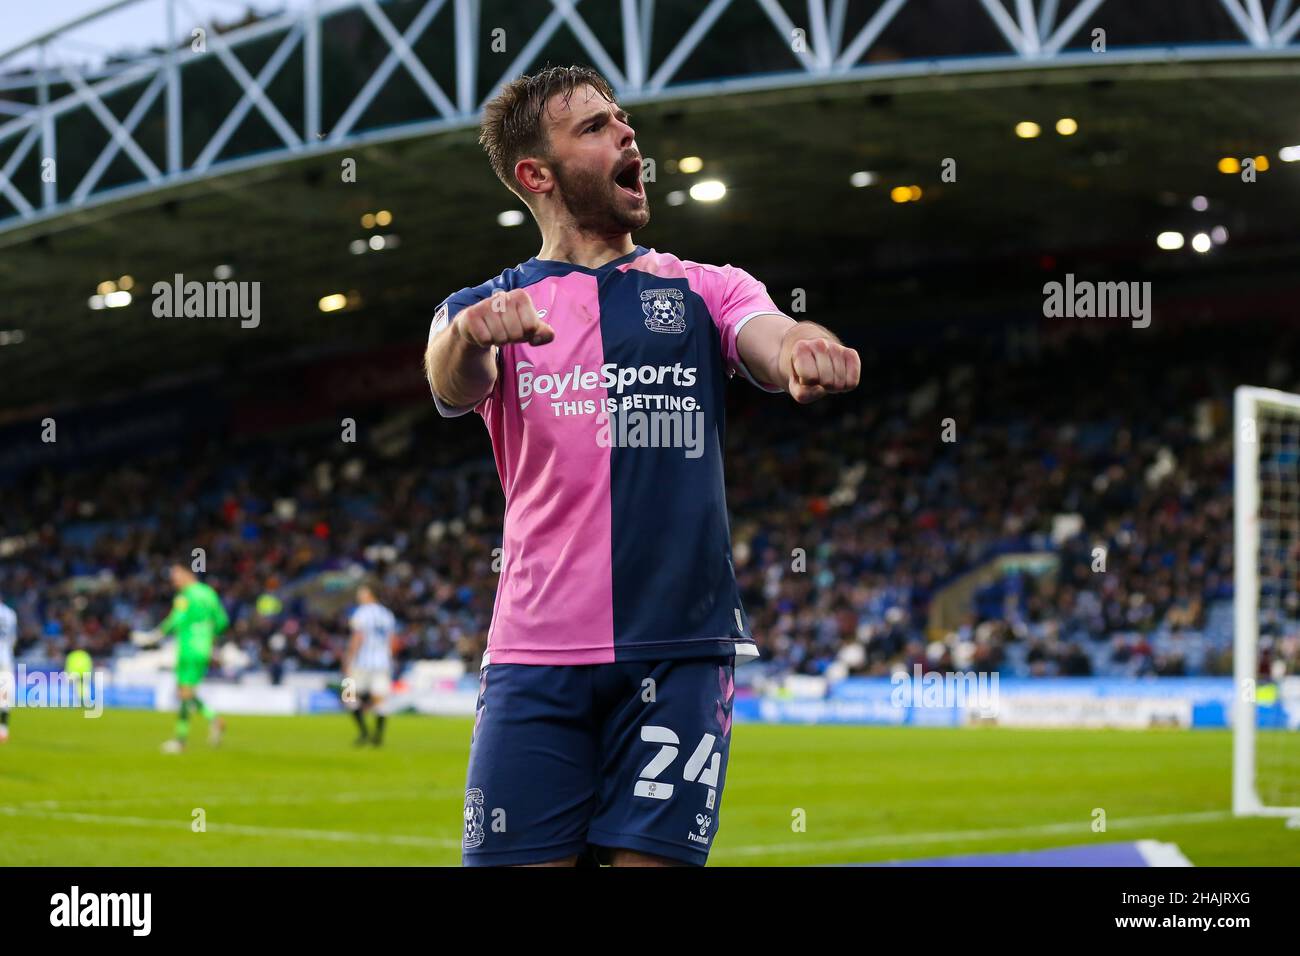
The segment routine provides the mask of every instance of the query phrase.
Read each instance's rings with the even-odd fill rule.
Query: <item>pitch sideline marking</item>
[[[819,849],[837,849],[947,842],[958,843],[1017,836],[1084,835],[1091,832],[1087,823],[1072,822],[1022,827],[995,828],[976,830],[892,834],[827,841],[724,847],[714,851],[713,856],[746,856],[801,853]],[[278,838],[315,839],[331,842],[378,843],[448,849],[459,848],[462,841],[417,836],[370,834],[342,831],[319,830],[213,823],[207,826],[211,832]],[[8,816],[25,815],[80,822],[151,828],[171,829],[186,826],[185,821],[0,807],[0,813]],[[1209,811],[1196,813],[1114,819],[1108,820],[1108,829],[1129,829],[1154,825],[1204,823],[1233,818],[1230,811]]]
[[[319,840],[330,842],[351,842],[374,843],[444,849],[461,848],[461,840],[439,839],[423,836],[371,834],[340,831],[285,828],[219,823],[209,823],[205,826],[208,832],[237,835],[260,836],[275,838]],[[188,820],[179,820],[133,817],[0,807],[0,814],[11,816],[23,815],[79,822],[144,828],[189,829]]]
[[[464,792],[458,789],[417,790],[374,792],[337,793],[322,796],[297,794],[279,794],[267,796],[205,796],[193,798],[212,806],[229,805],[241,806],[258,805],[290,805],[316,802],[339,803],[415,800],[430,800],[461,796]],[[107,799],[92,799],[26,801],[0,807],[0,811],[35,809],[58,810],[88,804],[98,807],[114,805],[164,805],[188,802],[189,798],[173,794],[165,796],[124,797]]]
[[[933,843],[958,843],[1019,836],[1049,836],[1058,834],[1088,836],[1092,833],[1088,821],[1029,826],[941,832],[888,834],[835,840],[777,844],[758,844],[716,848],[710,856],[756,856],[766,854],[796,854],[818,849],[836,849]],[[1230,810],[1145,817],[1119,818],[1111,817],[1107,822],[1107,831],[1177,823],[1184,824],[1210,822],[1233,818]]]

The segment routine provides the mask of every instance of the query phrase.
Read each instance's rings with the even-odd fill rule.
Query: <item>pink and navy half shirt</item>
[[[755,657],[757,653],[735,580],[723,476],[724,390],[727,378],[738,372],[760,387],[741,362],[736,339],[746,323],[759,314],[780,313],[761,283],[739,268],[698,264],[637,245],[634,251],[595,269],[535,257],[480,285],[457,292],[438,306],[430,332],[431,341],[461,310],[499,291],[523,289],[556,336],[548,345],[511,344],[497,349],[498,376],[492,392],[474,408],[487,425],[505,500],[501,573],[484,663],[571,665],[713,656]],[[450,408],[434,396],[443,416],[465,414],[470,408]]]

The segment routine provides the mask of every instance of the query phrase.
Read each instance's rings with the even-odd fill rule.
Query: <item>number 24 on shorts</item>
[[[641,738],[644,742],[661,744],[661,749],[642,770],[634,789],[635,796],[661,800],[670,799],[674,792],[674,784],[665,782],[658,782],[658,778],[674,761],[679,751],[679,738],[671,729],[661,726],[646,725],[641,728]],[[716,738],[714,734],[705,733],[684,767],[683,777],[686,782],[698,782],[713,788],[717,788],[722,754],[712,752]]]

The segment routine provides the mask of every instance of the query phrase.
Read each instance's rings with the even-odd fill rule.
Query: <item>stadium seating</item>
[[[731,390],[727,469],[738,580],[765,658],[774,668],[800,674],[886,674],[900,663],[940,669],[1002,669],[1009,675],[1188,675],[1229,673],[1232,585],[1230,390],[1285,348],[1274,332],[1233,329],[1233,349],[1221,349],[1224,329],[1190,324],[1175,333],[1148,336],[1143,348],[1159,350],[1161,375],[1145,374],[1150,356],[1123,334],[1069,333],[1039,341],[1032,357],[1007,360],[1002,335],[987,335],[907,353],[864,350],[863,388],[853,396],[804,408],[736,386]],[[342,443],[329,428],[236,445],[211,435],[202,446],[172,448],[142,459],[25,475],[25,495],[5,495],[0,510],[5,536],[29,541],[0,566],[0,588],[21,615],[20,655],[55,661],[77,644],[100,656],[130,652],[128,633],[161,620],[171,598],[165,582],[165,563],[200,546],[234,621],[229,638],[277,681],[287,668],[335,668],[345,643],[344,606],[334,576],[364,569],[378,574],[403,628],[399,661],[459,657],[472,667],[484,647],[497,579],[491,564],[501,536],[501,496],[485,433],[418,416],[401,453]],[[1056,574],[1010,573],[977,590],[960,625],[939,629],[927,618],[931,600],[957,577],[1011,552],[1049,555]],[[1220,359],[1213,380],[1199,374],[1205,353]],[[1294,375],[1274,369],[1278,387],[1296,387]],[[957,440],[944,442],[941,422],[951,418]],[[1106,548],[1106,571],[1094,570],[1097,547]]]

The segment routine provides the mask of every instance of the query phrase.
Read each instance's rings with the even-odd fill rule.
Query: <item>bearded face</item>
[[[629,187],[620,184],[628,178],[629,161],[621,159],[614,170],[583,168],[553,159],[552,164],[559,192],[570,215],[581,231],[598,235],[611,235],[634,231],[647,225],[651,217],[637,163],[633,188],[640,193],[639,202],[629,197]]]

